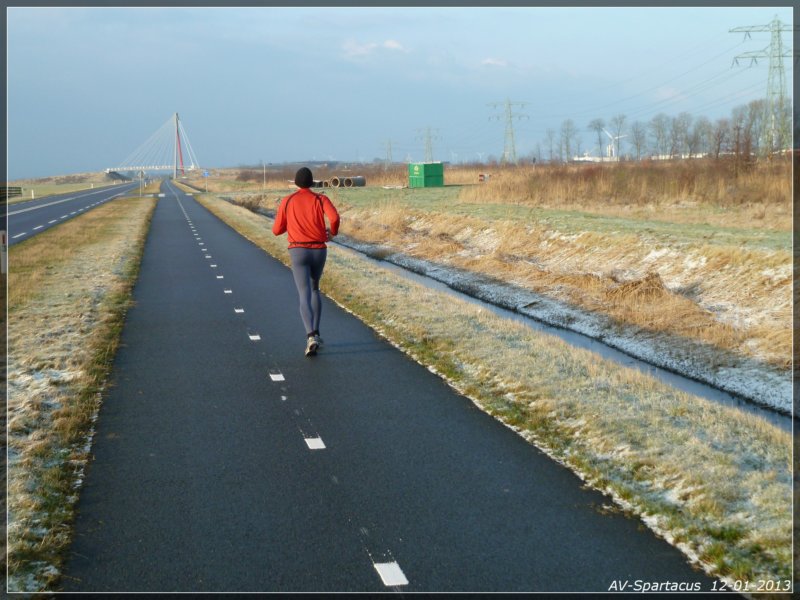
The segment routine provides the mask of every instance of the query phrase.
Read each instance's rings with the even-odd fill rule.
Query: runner
[[[315,355],[322,342],[319,331],[321,311],[321,300],[319,284],[327,257],[327,242],[337,235],[340,221],[338,212],[328,197],[323,194],[316,194],[309,189],[313,184],[312,172],[306,167],[302,167],[296,172],[295,183],[300,190],[282,199],[276,215],[273,232],[276,236],[288,232],[289,251],[294,279],[298,291],[300,314],[307,333],[305,352],[306,357]],[[330,224],[328,229],[325,224],[326,215]]]

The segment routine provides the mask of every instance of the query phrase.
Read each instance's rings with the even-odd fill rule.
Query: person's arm
[[[281,202],[277,211],[273,227],[273,234],[277,236],[282,234],[287,231],[287,223],[285,207],[286,207],[286,200],[284,197]]]
[[[337,210],[327,196],[323,196],[323,210],[330,223],[330,237],[337,236],[340,222],[340,217]]]

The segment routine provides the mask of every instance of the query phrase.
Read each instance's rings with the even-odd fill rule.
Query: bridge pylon
[[[105,172],[118,171],[172,171],[173,178],[177,178],[179,170],[181,174],[201,168],[196,157],[178,113],[176,112],[145,142],[130,155],[120,166],[107,168]],[[188,165],[183,161],[185,155]]]

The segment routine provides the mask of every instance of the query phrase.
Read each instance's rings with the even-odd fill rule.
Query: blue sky
[[[341,8],[8,8],[8,162],[10,179],[97,170],[122,162],[175,112],[179,112],[200,164],[217,167],[300,160],[368,160],[385,157],[388,140],[395,160],[424,159],[423,128],[434,128],[434,160],[466,160],[502,155],[505,127],[501,110],[487,105],[507,99],[527,104],[514,110],[525,117],[514,121],[517,153],[523,155],[544,147],[547,129],[559,130],[564,119],[572,119],[583,135],[582,150],[593,150],[595,136],[586,128],[590,120],[625,114],[628,122],[647,121],[660,111],[672,116],[684,111],[713,119],[729,116],[732,108],[765,96],[767,65],[731,67],[735,55],[768,47],[769,33],[754,33],[749,41],[729,28],[769,23],[776,15],[787,24],[793,21],[790,7],[689,8],[375,8]],[[791,83],[791,60],[786,63]]]

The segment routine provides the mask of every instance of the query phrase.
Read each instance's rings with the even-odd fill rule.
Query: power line
[[[514,119],[528,118],[527,115],[513,112],[513,106],[525,107],[526,103],[522,102],[511,102],[508,98],[504,103],[498,102],[488,104],[488,106],[495,108],[502,105],[506,108],[504,117],[506,122],[504,143],[503,162],[510,162],[516,165],[517,161],[513,122]],[[504,118],[499,115],[495,115],[489,119],[499,119]]]
[[[790,140],[788,123],[784,115],[787,104],[786,82],[783,58],[792,58],[791,51],[784,51],[781,33],[795,30],[792,26],[782,23],[776,15],[768,25],[744,26],[731,29],[730,32],[743,32],[746,39],[750,38],[750,32],[771,32],[771,41],[769,46],[763,50],[744,53],[733,58],[734,64],[738,64],[738,58],[750,58],[751,65],[756,64],[759,58],[769,58],[769,64],[764,119],[765,124],[761,146],[763,152],[773,151],[788,148]]]
[[[385,168],[389,168],[393,161],[392,156],[392,141],[388,140],[386,143],[386,149]]]
[[[432,133],[432,129],[429,125],[426,129],[418,129],[419,132],[424,132],[425,150],[425,162],[433,162],[433,153],[432,140],[439,140],[438,136],[434,136]],[[419,137],[418,137],[415,139],[424,139]],[[434,130],[438,132],[438,129]]]

